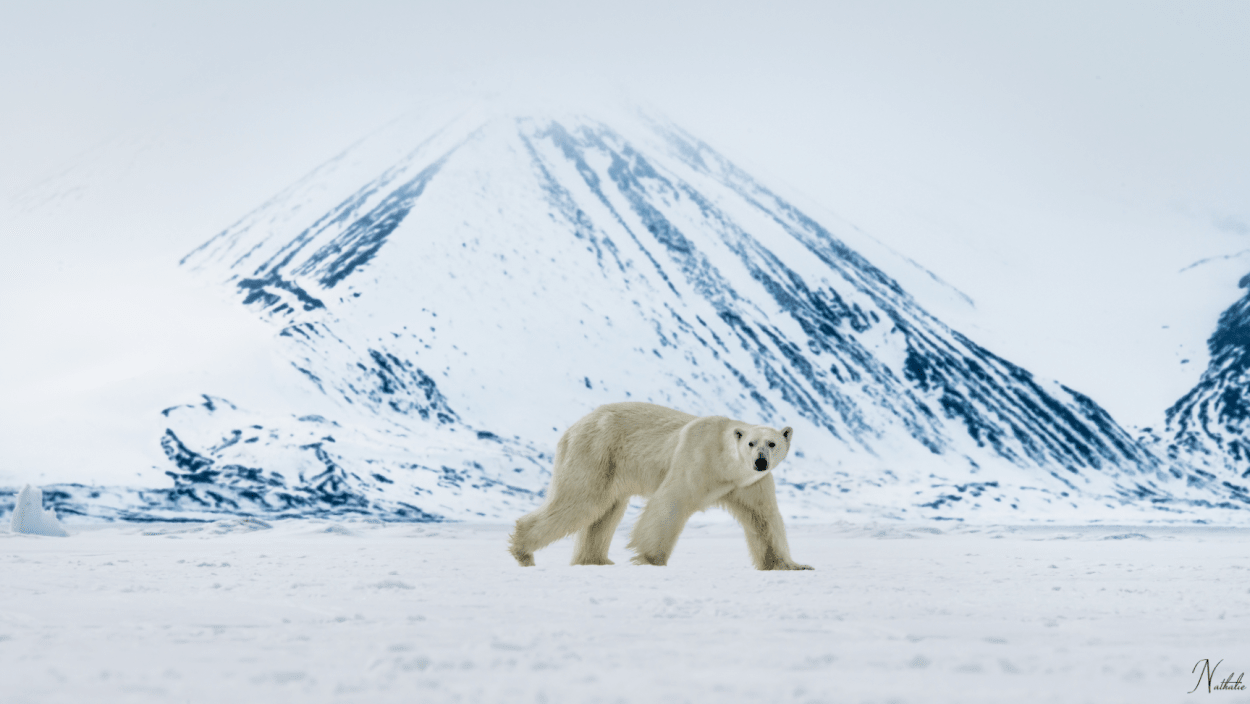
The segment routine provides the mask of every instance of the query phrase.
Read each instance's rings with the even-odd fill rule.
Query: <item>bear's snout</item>
[[[760,455],[755,462],[755,466],[757,471],[762,472],[768,470],[768,460],[762,455]]]

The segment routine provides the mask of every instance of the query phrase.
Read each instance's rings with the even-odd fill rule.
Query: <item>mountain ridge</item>
[[[1213,503],[1207,488],[1188,486],[1087,397],[998,357],[929,314],[901,285],[829,230],[689,134],[658,118],[631,116],[612,125],[587,116],[502,116],[468,112],[447,121],[424,120],[425,133],[406,125],[345,151],[184,257],[183,267],[224,285],[237,301],[275,326],[275,349],[342,411],[334,422],[357,433],[348,452],[284,439],[308,433],[298,412],[286,414],[275,436],[255,436],[245,462],[229,460],[248,424],[246,414],[205,409],[177,413],[182,426],[167,431],[167,453],[184,485],[204,457],[216,466],[249,468],[235,488],[244,493],[276,467],[318,464],[316,478],[328,470],[378,514],[405,503],[433,516],[501,518],[540,497],[558,431],[602,401],[649,400],[703,415],[728,413],[753,421],[797,426],[796,447],[780,490],[812,515],[832,515],[860,504],[886,517],[958,518],[1108,511],[1144,503],[1170,515]],[[439,497],[446,507],[437,511],[416,480],[432,437],[462,437],[441,467],[479,484],[481,512],[456,497],[465,481]],[[477,460],[489,438],[511,438],[487,464]]]

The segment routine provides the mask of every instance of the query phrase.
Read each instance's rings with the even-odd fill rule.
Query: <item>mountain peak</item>
[[[1032,375],[938,321],[897,281],[847,242],[863,235],[841,222],[835,232],[701,142],[663,119],[630,109],[603,118],[563,107],[522,114],[501,101],[435,110],[398,121],[343,152],[188,255],[183,265],[228,286],[239,301],[275,326],[275,349],[314,387],[340,405],[343,425],[388,428],[410,446],[403,460],[380,450],[366,461],[386,471],[355,474],[366,492],[418,465],[438,433],[515,439],[517,453],[553,447],[562,429],[600,403],[624,400],[651,401],[701,415],[731,415],[748,421],[795,427],[800,451],[787,476],[789,490],[831,505],[845,505],[847,493],[900,517],[909,511],[939,515],[1130,503],[1145,497],[1174,502],[1162,464],[1086,396]],[[340,467],[351,465],[327,444],[322,451]],[[469,453],[458,461],[472,472],[484,471]]]

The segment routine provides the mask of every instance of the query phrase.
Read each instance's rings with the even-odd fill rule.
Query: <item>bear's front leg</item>
[[[761,480],[730,492],[719,502],[743,525],[751,557],[758,570],[813,570],[812,566],[795,563],[790,556],[783,520],[776,501],[774,480],[771,474]]]
[[[636,554],[632,560],[633,564],[665,566],[686,523],[694,511],[679,496],[679,492],[666,485],[660,488],[648,501],[632,532],[628,547],[634,550]]]

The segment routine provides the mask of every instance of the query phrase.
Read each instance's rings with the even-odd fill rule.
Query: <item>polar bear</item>
[[[813,567],[795,563],[790,556],[782,518],[777,504],[772,471],[787,455],[794,431],[789,426],[780,431],[719,416],[699,417],[653,404],[630,402],[602,405],[572,425],[560,439],[555,455],[552,480],[543,506],[519,519],[510,538],[510,551],[522,566],[534,566],[533,552],[579,530],[572,565],[610,565],[608,545],[632,495],[648,497],[647,505],[633,529],[628,547],[635,551],[634,564],[666,565],[683,527],[692,514],[718,504],[728,510],[744,527],[752,559],[759,570],[809,570]]]

